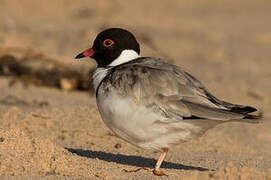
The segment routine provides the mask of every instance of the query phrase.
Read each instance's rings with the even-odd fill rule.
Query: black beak
[[[76,56],[75,58],[78,59],[86,57],[90,57],[95,53],[93,49],[91,48],[90,48],[86,50]]]
[[[83,52],[79,54],[74,58],[77,59],[84,58],[85,56]]]

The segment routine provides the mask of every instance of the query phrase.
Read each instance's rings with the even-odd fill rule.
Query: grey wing
[[[225,121],[245,118],[247,113],[257,109],[247,106],[236,105],[219,100],[209,93],[200,82],[188,73],[173,65],[164,62],[160,60],[148,59],[146,61],[126,65],[123,69],[123,71],[118,71],[119,73],[124,72],[125,76],[114,74],[119,77],[124,78],[125,82],[131,82],[129,83],[118,83],[118,87],[122,85],[128,95],[133,96],[136,101],[149,107],[156,107],[153,108],[171,119],[175,119],[177,118],[182,119],[197,118],[215,120]]]
[[[188,79],[201,91],[205,94],[206,98],[208,98],[208,100],[221,107],[224,107],[231,111],[245,114],[257,111],[257,109],[253,108],[254,107],[240,105],[234,104],[224,101],[220,100],[211,94],[198,80],[188,73],[186,72],[184,72],[185,76],[187,76]]]

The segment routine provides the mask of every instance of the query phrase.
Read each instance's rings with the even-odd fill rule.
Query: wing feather
[[[146,106],[155,106],[162,111],[167,117],[178,117],[181,119],[195,116],[200,118],[225,121],[233,119],[243,119],[248,111],[254,111],[246,106],[236,105],[219,100],[209,93],[199,81],[188,73],[173,65],[165,63],[164,61],[151,58],[141,58],[129,63],[118,66],[112,69],[112,72],[108,75],[112,77],[106,79],[114,79],[111,84],[121,91],[118,92],[124,96],[130,96],[137,102]],[[240,111],[243,107],[247,111]],[[231,110],[235,108],[236,110]]]

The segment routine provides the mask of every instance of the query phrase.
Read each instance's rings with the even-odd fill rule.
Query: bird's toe
[[[161,176],[168,176],[168,175],[164,173],[161,169],[154,169],[153,172],[154,175]]]

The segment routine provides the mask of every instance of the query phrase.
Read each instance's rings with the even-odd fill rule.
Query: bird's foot
[[[154,175],[161,176],[168,176],[168,175],[164,173],[161,169],[154,169],[153,172]]]

